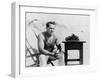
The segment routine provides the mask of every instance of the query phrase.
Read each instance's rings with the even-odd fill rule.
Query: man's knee
[[[46,57],[46,56],[41,54],[39,57],[40,61],[47,58]]]

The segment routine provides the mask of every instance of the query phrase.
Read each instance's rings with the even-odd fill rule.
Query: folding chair
[[[33,64],[26,67],[38,67],[39,66],[39,55],[40,55],[39,52],[37,49],[34,49],[34,48],[33,49],[31,45],[29,44],[28,40],[26,39],[26,42],[27,42],[28,46],[26,45],[26,59],[31,57],[31,59],[32,59],[33,63]],[[29,55],[27,56],[27,53],[29,53]],[[34,53],[33,55],[32,53]],[[30,46],[28,47],[28,46]]]

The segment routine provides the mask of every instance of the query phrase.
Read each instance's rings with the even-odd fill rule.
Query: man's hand
[[[50,52],[48,55],[50,56],[54,56],[56,54],[54,52]]]
[[[55,53],[50,52],[52,53],[50,54],[48,59],[52,60],[56,60]]]

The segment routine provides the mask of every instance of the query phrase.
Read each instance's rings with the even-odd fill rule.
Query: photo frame
[[[95,43],[95,31],[94,33],[95,27],[94,28],[95,24],[96,9],[94,8],[89,8],[91,9],[85,8],[78,8],[69,6],[65,8],[63,7],[56,7],[38,6],[34,6],[31,4],[15,3],[16,2],[12,3],[11,12],[11,20],[12,18],[11,25],[11,37],[12,42],[11,57],[11,72],[12,76],[17,77],[27,76],[42,75],[48,75],[59,74],[80,73],[84,73],[95,71],[96,69],[95,65],[96,63],[94,55],[96,55],[95,52],[94,41]],[[39,18],[39,20],[41,16],[47,16],[46,18],[52,20],[57,20],[58,18],[59,17],[59,19],[64,19],[62,18],[66,17],[71,21],[73,18],[72,19],[69,17],[70,15],[73,16],[88,16],[88,20],[87,18],[83,20],[83,17],[82,19],[84,23],[84,20],[87,20],[89,28],[89,36],[87,36],[89,40],[89,45],[88,43],[89,49],[89,60],[87,61],[88,65],[69,66],[55,67],[36,67],[26,68],[26,66],[25,66],[27,61],[26,60],[25,49],[26,49],[25,45],[26,41],[26,25],[30,22],[32,21],[31,17]],[[67,52],[74,53],[72,52],[77,53],[80,51],[69,51]],[[51,16],[53,18],[48,18],[48,16]],[[75,19],[79,20],[78,19],[78,17],[74,18]],[[45,17],[42,17],[43,20]],[[81,19],[81,18],[79,19],[80,21]],[[82,37],[87,37],[85,36],[84,36]],[[39,17],[34,17],[37,16]],[[81,21],[80,23],[82,24]],[[68,16],[66,16],[67,14]],[[59,22],[59,20],[57,21]],[[62,22],[64,22],[63,20]],[[88,56],[87,54],[86,56]],[[84,60],[86,60],[85,58]],[[60,18],[59,16],[60,15]],[[65,17],[62,17],[63,16]],[[60,21],[61,23],[61,20]],[[81,28],[81,25],[80,26]],[[34,43],[35,45],[35,42]]]

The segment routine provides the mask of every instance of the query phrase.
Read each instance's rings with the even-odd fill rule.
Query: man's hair
[[[56,25],[57,24],[53,21],[50,21],[46,23],[46,28],[48,28],[50,24]]]

